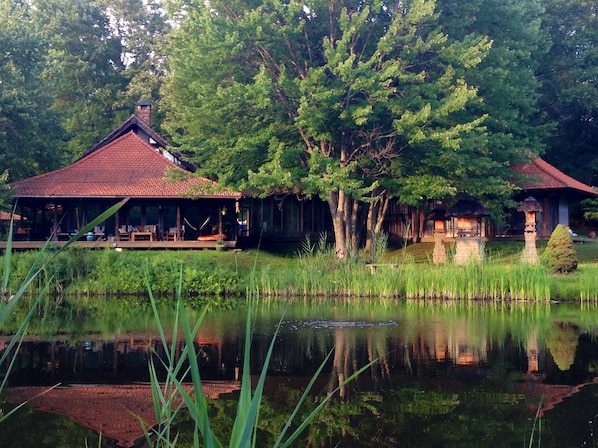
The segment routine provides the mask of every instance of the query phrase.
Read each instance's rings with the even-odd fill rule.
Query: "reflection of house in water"
[[[148,366],[151,357],[165,359],[165,354],[169,347],[164,347],[159,337],[148,334],[127,334],[110,340],[105,340],[99,336],[88,336],[87,340],[72,344],[64,338],[57,338],[52,341],[38,342],[35,337],[26,338],[20,348],[17,357],[16,367],[9,380],[9,386],[19,386],[39,384],[71,383],[109,382],[149,381]],[[196,341],[198,360],[204,378],[214,380],[234,380],[236,362],[238,350],[236,341],[206,337],[200,334]],[[185,344],[179,340],[176,352],[181,353]],[[0,347],[8,341],[10,337],[0,337]]]
[[[529,395],[537,397],[537,401],[539,408],[537,411],[537,416],[540,417],[544,416],[544,413],[552,409],[557,405],[580,391],[580,389],[587,384],[582,384],[574,386],[559,384],[553,384],[533,383],[529,382],[525,384],[528,387],[526,391]]]
[[[13,387],[7,389],[10,399],[17,404],[31,399],[30,405],[39,410],[63,415],[115,441],[116,445],[122,447],[132,447],[143,434],[137,414],[151,427],[157,424],[149,383],[148,364],[151,356],[161,357],[168,347],[163,347],[160,338],[147,334],[127,334],[109,341],[89,335],[89,340],[72,344],[63,339],[47,342],[37,342],[32,336],[24,341],[17,355],[17,368],[8,381]],[[234,381],[237,344],[220,339],[199,334],[196,340],[196,346],[202,377],[212,379],[202,383],[204,395],[209,398],[217,398],[222,394],[238,390],[241,383]],[[30,387],[33,384],[55,384],[59,382],[72,385],[53,389],[41,395],[49,387],[39,386]],[[1,337],[0,347],[5,346],[10,337]],[[184,347],[183,343],[179,342],[175,352],[181,353]],[[107,381],[118,383],[113,385],[101,384]]]
[[[528,365],[528,374],[533,374],[540,371],[539,362],[539,352],[538,335],[537,330],[532,330],[529,334],[527,340],[527,346],[526,346]]]
[[[8,389],[9,396],[13,402],[18,403],[30,400],[29,404],[39,410],[63,415],[95,431],[103,437],[114,440],[118,447],[133,447],[138,440],[144,437],[138,415],[149,428],[158,424],[153,406],[151,388],[150,384],[131,384],[127,385],[82,385],[55,388],[49,391],[47,387],[23,387]],[[221,395],[235,391],[240,389],[240,383],[231,381],[203,381],[202,386],[204,394],[207,398],[216,399]],[[186,390],[191,393],[193,385],[186,385]]]
[[[547,376],[547,370],[551,370],[551,367],[557,367],[560,372],[568,371],[574,362],[576,349],[579,341],[579,332],[576,327],[568,323],[555,321],[552,325],[552,329],[546,341],[546,350],[541,349],[539,341],[538,331],[534,329],[529,331],[525,347],[527,358],[527,371],[523,376],[523,383],[524,391],[528,397],[533,397],[533,401],[537,404],[536,412],[538,417],[543,417],[545,413],[556,407],[560,403],[578,393],[585,385],[598,383],[598,377],[594,377],[592,381],[579,384],[552,384],[544,382]]]
[[[485,363],[487,359],[488,344],[485,335],[480,334],[472,335],[471,330],[467,325],[458,325],[448,330],[442,322],[437,322],[431,328],[423,329],[413,341],[413,358],[428,361],[434,361],[442,363],[448,363],[461,366],[477,366]]]

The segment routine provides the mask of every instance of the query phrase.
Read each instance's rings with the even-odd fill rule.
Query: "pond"
[[[304,417],[318,402],[358,369],[376,358],[376,363],[340,390],[316,418],[295,446],[344,447],[370,446],[389,447],[531,447],[597,446],[598,394],[598,309],[596,304],[549,303],[545,304],[505,304],[390,301],[384,302],[319,300],[288,303],[269,301],[256,306],[251,358],[252,375],[259,375],[277,322],[285,312],[268,369],[265,395],[260,412],[259,445],[271,446],[306,385],[327,354],[333,351],[298,418]],[[1,447],[143,446],[143,434],[136,414],[151,424],[153,411],[149,389],[148,361],[164,353],[150,312],[141,307],[131,310],[121,304],[107,305],[99,318],[81,312],[41,319],[22,345],[1,407],[6,411],[15,402],[37,396],[24,408],[0,425]],[[198,361],[210,405],[215,432],[226,442],[237,403],[246,314],[244,308],[210,312],[196,339]],[[180,434],[177,447],[193,446],[188,419],[184,416],[178,421]],[[0,349],[10,339],[9,335],[0,336]],[[171,316],[167,308],[161,315],[166,322]],[[60,386],[36,396],[56,384]]]

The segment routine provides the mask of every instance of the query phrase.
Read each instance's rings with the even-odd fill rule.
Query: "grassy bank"
[[[46,267],[31,290],[49,285],[55,294],[100,296],[146,295],[145,279],[149,278],[152,290],[161,295],[171,295],[182,274],[183,296],[243,296],[250,289],[264,296],[316,296],[393,298],[527,300],[571,299],[598,300],[598,243],[575,244],[580,266],[575,273],[564,276],[551,276],[544,268],[520,263],[518,258],[524,243],[514,242],[490,242],[485,247],[486,259],[479,265],[457,266],[452,263],[436,266],[431,262],[433,245],[426,243],[410,245],[404,248],[386,251],[377,261],[381,264],[372,272],[365,256],[358,260],[342,263],[335,262],[331,250],[308,250],[299,246],[283,253],[271,250],[234,252],[230,251],[139,251],[89,250],[73,247],[61,253]],[[10,262],[10,284],[19,285],[39,253],[14,253]],[[539,242],[539,252],[545,246]]]

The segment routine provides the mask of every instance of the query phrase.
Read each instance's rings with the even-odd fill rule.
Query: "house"
[[[329,240],[334,236],[327,202],[317,198],[307,198],[292,194],[274,194],[264,199],[222,188],[216,182],[193,175],[195,167],[168,150],[169,144],[151,128],[151,106],[147,103],[139,103],[137,112],[72,164],[64,168],[17,182],[12,185],[19,215],[23,216],[17,238],[44,241],[48,239],[66,240],[111,206],[122,200],[127,202],[117,214],[95,229],[90,239],[112,242],[138,243],[142,239],[152,243],[163,240],[174,243],[204,241],[208,246],[225,237],[229,245],[254,244],[258,241],[283,242],[302,242],[308,237],[313,241],[326,235]],[[512,166],[513,171],[522,178],[522,190],[514,197],[518,202],[531,195],[542,204],[543,212],[537,217],[539,237],[548,237],[558,223],[569,225],[569,203],[597,195],[592,188],[566,175],[539,157],[527,164]],[[384,225],[390,241],[434,241],[434,222],[427,218],[433,210],[447,209],[449,204],[431,202],[426,210],[394,202],[389,205]],[[481,225],[481,237],[488,238],[497,235],[523,235],[524,215],[512,210],[508,227],[498,230],[486,219]],[[446,238],[455,237],[457,229],[456,219],[446,219]]]
[[[240,193],[220,188],[216,182],[193,175],[194,167],[167,150],[168,143],[150,127],[151,107],[146,102],[137,105],[137,114],[133,115],[114,131],[72,164],[61,169],[16,182],[11,185],[15,193],[13,197],[20,215],[27,218],[28,235],[31,240],[66,240],[120,200],[126,202],[119,212],[96,228],[91,239],[110,241],[149,240],[196,241],[201,235],[226,234],[233,242],[236,238],[236,214]]]
[[[333,237],[333,230],[329,207],[326,202],[316,197],[308,198],[293,194],[274,194],[264,198],[254,198],[246,194],[240,202],[240,213],[239,217],[240,237],[243,242],[250,245],[259,242],[301,242],[308,238],[312,241],[316,241],[324,237],[330,241]]]

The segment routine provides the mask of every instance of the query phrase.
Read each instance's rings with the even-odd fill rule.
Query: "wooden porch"
[[[224,241],[220,243],[216,241],[199,241],[189,240],[167,241],[118,241],[98,240],[96,241],[77,241],[72,243],[72,246],[82,247],[90,249],[103,249],[107,248],[118,249],[145,250],[155,249],[166,250],[187,250],[218,249],[219,243],[223,249],[235,249],[237,246],[237,241]],[[44,241],[12,241],[12,250],[38,250],[47,244],[52,247],[61,247],[65,245],[67,241],[51,241],[47,243]],[[7,246],[7,242],[3,240],[0,244],[0,251],[4,252]]]

